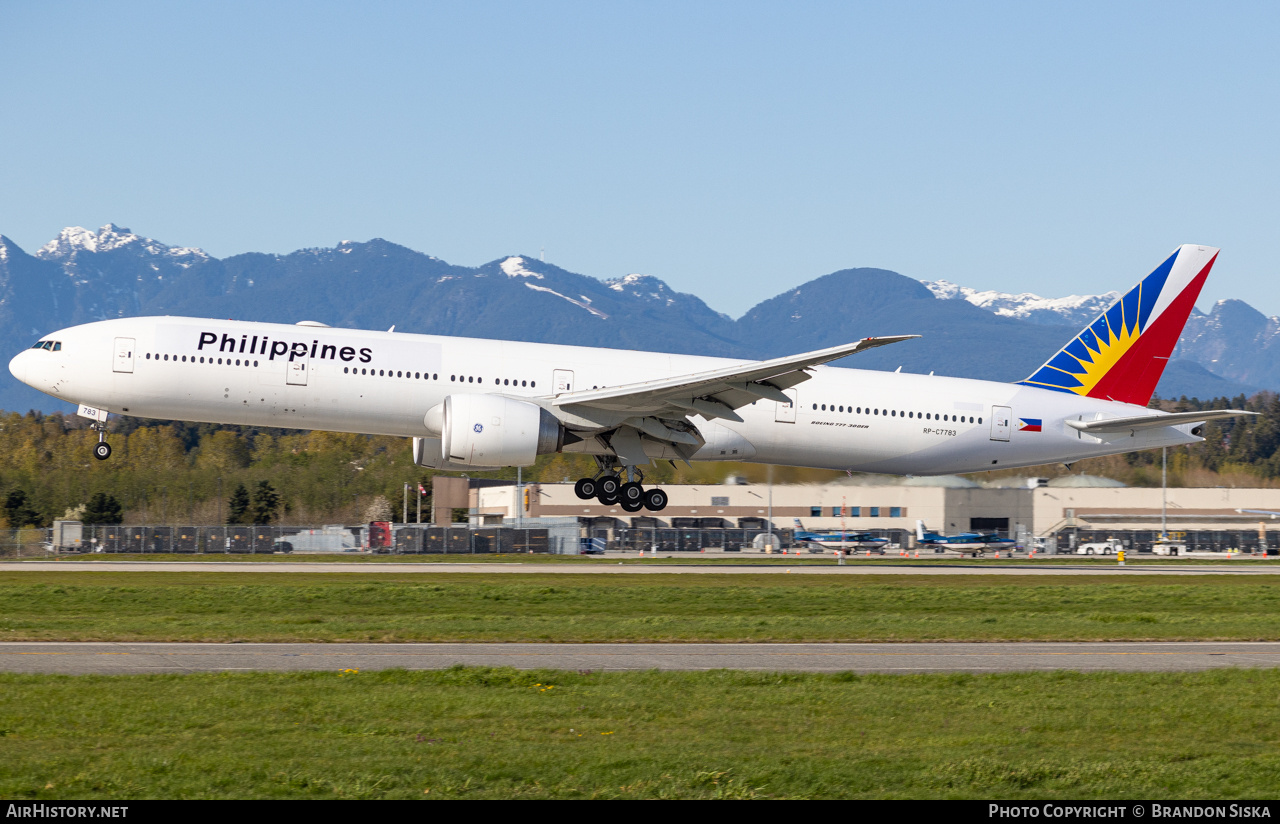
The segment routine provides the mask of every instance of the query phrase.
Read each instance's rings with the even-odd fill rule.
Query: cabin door
[[[798,401],[798,391],[794,389],[784,390],[789,399],[788,403],[776,402],[776,408],[775,421],[779,422],[796,423],[796,412]]]
[[[998,406],[993,406],[992,411],[991,432],[990,439],[994,441],[1010,441],[1011,422],[1012,416],[1010,407]]]
[[[134,355],[135,339],[119,337],[115,339],[113,366],[113,372],[130,373],[134,372]]]
[[[286,384],[293,385],[306,386],[308,382],[307,377],[308,363],[305,359],[287,362]]]

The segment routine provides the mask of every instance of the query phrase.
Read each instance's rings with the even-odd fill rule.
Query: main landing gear
[[[99,438],[98,443],[94,445],[93,450],[94,457],[99,460],[105,460],[110,457],[112,450],[110,446],[105,440],[105,425],[101,424],[95,424],[93,428],[97,429]]]
[[[582,500],[596,499],[604,506],[620,505],[625,512],[637,512],[644,508],[656,512],[665,508],[668,502],[668,495],[659,488],[645,489],[642,484],[643,474],[635,467],[628,466],[623,468],[627,478],[625,482],[609,463],[597,458],[600,470],[595,476],[579,479],[575,485],[575,493]]]

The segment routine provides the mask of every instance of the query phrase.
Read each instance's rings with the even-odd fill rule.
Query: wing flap
[[[1240,410],[1210,410],[1206,411],[1135,416],[1091,421],[1066,420],[1066,425],[1074,429],[1088,433],[1101,433],[1139,430],[1244,416],[1258,415],[1259,413]]]

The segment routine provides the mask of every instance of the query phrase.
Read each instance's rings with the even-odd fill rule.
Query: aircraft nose
[[[29,355],[29,351],[24,350],[10,360],[9,371],[20,381],[29,384],[28,377],[30,361]]]

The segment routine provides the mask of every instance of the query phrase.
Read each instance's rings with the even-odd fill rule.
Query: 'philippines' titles
[[[359,348],[329,344],[321,345],[318,340],[313,340],[309,345],[305,342],[270,341],[267,336],[242,334],[238,338],[229,334],[222,334],[220,339],[217,333],[204,331],[200,333],[197,349],[203,351],[206,346],[216,346],[219,353],[254,354],[266,357],[270,360],[287,355],[289,361],[307,357],[352,362],[369,363],[372,359],[372,349],[367,347]]]

